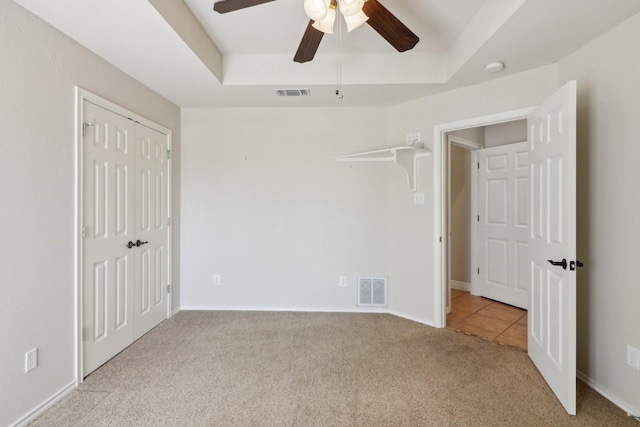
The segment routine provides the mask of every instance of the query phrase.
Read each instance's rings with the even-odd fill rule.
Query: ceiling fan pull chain
[[[336,65],[337,63],[337,69],[336,78],[337,82],[336,87],[336,95],[339,99],[343,99],[344,96],[341,92],[341,55],[342,33],[342,18],[341,14],[337,14],[338,37],[337,38],[338,43]]]

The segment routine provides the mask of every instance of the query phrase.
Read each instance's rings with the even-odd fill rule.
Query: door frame
[[[434,194],[434,303],[434,326],[441,328],[446,327],[446,304],[448,277],[447,271],[449,263],[448,255],[449,249],[447,234],[448,200],[447,176],[449,172],[448,157],[448,132],[465,129],[484,126],[525,119],[536,107],[525,108],[435,125],[433,137]]]
[[[450,208],[451,176],[450,164],[451,158],[451,146],[457,146],[469,151],[470,157],[470,213],[470,235],[468,241],[470,249],[470,280],[469,282],[471,294],[477,294],[477,278],[473,273],[473,266],[477,265],[476,258],[476,236],[477,222],[472,220],[477,214],[477,169],[474,167],[477,162],[477,156],[476,151],[485,148],[480,143],[451,135],[447,132],[445,148],[442,152],[447,158],[442,160],[446,167],[446,171],[443,172],[446,178],[443,182],[443,206],[446,213],[443,217],[444,222],[443,227],[447,242],[445,248],[447,258],[444,272],[447,276],[443,279],[446,284],[444,292],[445,306],[446,311],[445,315],[451,311],[451,261],[451,246],[448,239],[451,234],[451,212]]]
[[[169,129],[86,90],[76,86],[75,91],[75,152],[74,209],[75,213],[74,222],[74,250],[75,320],[75,359],[76,373],[75,383],[78,387],[83,381],[83,341],[82,337],[83,319],[83,253],[84,249],[82,229],[84,222],[83,204],[84,200],[83,193],[84,186],[83,177],[84,167],[83,132],[84,114],[83,103],[87,101],[112,112],[128,118],[133,121],[167,135],[167,150],[172,151],[172,131]],[[168,155],[167,162],[167,218],[172,219],[172,159]],[[172,252],[171,223],[166,227],[168,252],[166,262],[167,279],[171,290],[172,269]],[[167,292],[167,318],[171,318],[172,292]]]

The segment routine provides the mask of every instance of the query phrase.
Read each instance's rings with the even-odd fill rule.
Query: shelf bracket
[[[412,192],[416,190],[416,174],[417,170],[416,163],[416,157],[414,153],[409,151],[404,150],[402,151],[394,151],[394,160],[396,164],[402,168],[405,172],[407,176],[407,183]]]

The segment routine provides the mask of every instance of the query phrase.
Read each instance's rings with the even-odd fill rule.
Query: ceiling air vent
[[[308,89],[276,89],[275,91],[278,96],[290,97],[303,96],[310,96],[310,90]]]

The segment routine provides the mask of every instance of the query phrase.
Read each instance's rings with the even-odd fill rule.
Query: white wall
[[[408,131],[421,133],[427,147],[433,148],[432,134],[435,125],[538,105],[557,88],[557,70],[554,64],[518,74],[463,88],[395,106],[389,109],[389,136],[402,135]],[[389,255],[390,274],[398,283],[396,291],[398,295],[397,309],[405,313],[410,313],[428,323],[434,323],[434,280],[433,276],[434,242],[439,236],[434,236],[433,159],[428,157],[419,171],[418,191],[425,191],[426,203],[420,212],[411,209],[412,202],[399,192],[391,190],[389,194],[389,225],[391,240]],[[497,92],[504,96],[494,96]]]
[[[243,108],[237,109],[183,109],[182,240],[182,309],[230,308],[356,310],[356,276],[361,275],[388,275],[387,206],[387,174],[390,166],[384,163],[338,163],[334,156],[389,146],[385,136],[385,110],[379,108],[277,109]],[[221,286],[212,286],[212,274],[221,274]],[[338,286],[341,275],[348,276],[348,285],[345,289]],[[403,177],[399,177],[405,196],[411,196]],[[390,295],[394,295],[396,283],[389,282]]]
[[[64,388],[73,384],[75,379],[74,266],[74,85],[80,86],[174,130],[174,151],[179,154],[180,131],[179,112],[176,106],[163,99],[86,50],[11,1],[0,1],[0,147],[4,160],[0,173],[0,271],[2,275],[2,295],[0,305],[0,426],[9,425],[19,420]],[[28,373],[24,374],[24,353],[35,347],[39,349],[39,367]]]
[[[425,193],[427,204],[415,205],[403,171],[398,166],[372,163],[337,163],[333,156],[401,144],[407,132],[420,131],[428,146],[433,124],[535,105],[556,88],[557,80],[555,65],[391,108],[267,109],[184,109],[182,113],[182,223],[181,308],[186,309],[231,308],[357,310],[355,281],[358,275],[389,275],[389,311],[428,323],[433,323],[433,206],[432,161],[430,157],[419,159],[417,191]],[[348,276],[349,287],[339,288],[337,278],[342,275]],[[222,285],[213,286],[212,274],[221,274]],[[497,92],[511,94],[500,101],[489,94]]]
[[[625,365],[626,344],[640,348],[640,223],[637,216],[640,211],[640,140],[637,123],[640,116],[640,50],[637,45],[640,38],[640,15],[636,15],[566,58],[559,63],[559,84],[574,79],[578,81],[577,204],[578,257],[586,266],[578,272],[578,361],[578,369],[599,387],[617,399],[636,415],[640,415],[640,372]]]

